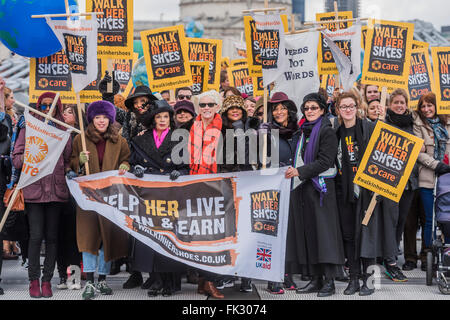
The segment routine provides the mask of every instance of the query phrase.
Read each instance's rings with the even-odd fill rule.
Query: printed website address
[[[393,79],[389,79],[376,77],[371,77],[365,76],[365,80],[367,81],[376,82],[381,82],[395,84],[401,85],[405,85],[405,82],[400,80]]]
[[[385,194],[388,194],[396,198],[398,197],[398,194],[388,189],[381,187],[381,186],[374,183],[361,178],[359,175],[356,179],[360,182],[366,185],[374,188]]]

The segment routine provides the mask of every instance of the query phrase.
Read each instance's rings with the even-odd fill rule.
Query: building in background
[[[405,21],[414,24],[414,40],[430,43],[430,47],[443,46],[450,46],[450,41],[440,32],[434,27],[432,23],[416,19],[417,20]]]
[[[295,16],[296,14],[297,19],[302,22],[305,22],[305,0],[292,0],[292,12]]]
[[[448,40],[450,40],[450,26],[442,26],[441,28],[441,32],[444,37]]]
[[[361,0],[337,0],[338,8],[339,11],[352,11],[353,13],[353,17],[355,18],[360,17],[361,8],[360,1]],[[334,11],[334,0],[325,0],[325,12],[330,12]]]

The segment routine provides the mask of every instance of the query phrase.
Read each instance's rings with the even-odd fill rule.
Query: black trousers
[[[415,190],[414,193],[412,203],[406,221],[404,231],[404,252],[405,260],[415,262],[420,259],[424,263],[426,262],[426,258],[424,238],[423,234],[425,225],[425,212],[419,190]],[[420,256],[417,253],[417,242],[416,238],[419,227],[423,228],[422,229],[422,240]]]
[[[45,238],[45,257],[42,281],[49,281],[52,279],[55,267],[57,251],[58,237],[59,219],[65,203],[53,202],[48,203],[26,203],[26,208],[28,216],[30,229],[29,250],[28,249],[29,259],[28,275],[30,281],[37,280],[39,279],[41,274],[40,265],[40,247],[42,242]]]
[[[375,259],[369,258],[362,258],[357,250],[356,235],[356,203],[349,203],[342,201],[338,201],[339,214],[342,234],[343,238],[345,256],[347,260],[349,269],[349,273],[350,277],[358,277],[362,274],[367,273],[367,268],[372,265],[375,265]]]
[[[57,264],[58,273],[60,278],[67,278],[67,266],[74,265],[80,266],[81,254],[78,250],[76,238],[76,204],[72,197],[68,203],[64,204],[64,208],[60,218],[58,232]]]

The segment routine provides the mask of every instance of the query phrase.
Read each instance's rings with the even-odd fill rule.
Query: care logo
[[[41,78],[38,82],[38,86],[41,88],[46,88],[48,86],[49,82],[46,78]]]
[[[443,91],[443,97],[446,99],[450,99],[450,88],[445,88]]]
[[[329,51],[328,51],[324,53],[324,57],[325,61],[331,61],[333,57],[331,52]]]
[[[378,172],[378,167],[375,165],[370,165],[368,168],[368,172],[372,175],[376,175]]]
[[[280,190],[264,190],[266,191],[255,192],[250,194],[251,200],[251,218],[252,232],[259,233],[276,237],[278,233],[280,197]]]
[[[35,136],[31,136],[26,139],[26,142],[24,158],[27,163],[36,164],[40,162],[45,159],[45,158],[48,153],[48,146],[43,139]]]
[[[380,61],[376,60],[372,62],[372,69],[376,71],[379,71],[381,69],[382,65]]]
[[[256,253],[256,267],[268,270],[272,269],[271,268],[272,250],[268,248],[260,247],[258,247]]]

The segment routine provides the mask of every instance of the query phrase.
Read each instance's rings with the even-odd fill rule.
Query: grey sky
[[[438,30],[444,25],[450,25],[449,13],[450,11],[450,0],[361,0],[362,8],[362,17],[371,17],[397,21],[419,19],[433,23]],[[134,16],[136,20],[159,20],[162,14],[163,20],[179,20],[178,0],[134,0]],[[315,19],[315,13],[324,11],[324,0],[306,0],[306,20],[310,21]],[[84,4],[84,0],[78,1]]]

